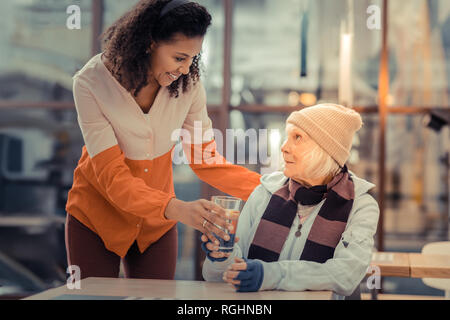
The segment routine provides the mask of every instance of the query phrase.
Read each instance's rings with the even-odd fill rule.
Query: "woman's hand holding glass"
[[[199,231],[212,243],[220,244],[216,236],[220,237],[225,240],[229,240],[229,235],[223,230],[232,230],[233,226],[227,221],[226,212],[224,209],[210,201],[203,199],[190,202],[187,202],[174,198],[170,200],[165,212],[165,217],[171,220],[175,220],[190,226]]]

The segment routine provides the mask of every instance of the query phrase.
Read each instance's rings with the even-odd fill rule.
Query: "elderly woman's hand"
[[[229,240],[228,236],[224,230],[228,229],[229,230],[234,227],[226,221],[226,211],[221,207],[210,201],[202,199],[190,202],[182,201],[174,198],[170,200],[165,212],[165,217],[171,220],[175,220],[190,226],[206,235],[209,240],[214,243],[219,243],[215,235],[222,238],[222,239]]]
[[[219,243],[213,243],[203,234],[201,237],[202,244],[201,246],[203,251],[205,252],[208,259],[213,262],[219,262],[224,261],[230,256],[232,251],[228,252],[224,252],[218,251],[219,249]],[[235,239],[234,243],[236,243],[239,241],[239,237],[235,237]]]
[[[264,277],[264,272],[262,263],[259,260],[245,259],[235,257],[235,263],[234,263],[228,267],[228,271],[224,272],[223,279],[225,282],[229,283],[235,287],[237,292],[253,292],[258,291],[261,287]]]

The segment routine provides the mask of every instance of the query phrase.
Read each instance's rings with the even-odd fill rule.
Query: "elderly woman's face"
[[[309,178],[305,176],[303,162],[304,155],[310,151],[315,145],[315,142],[303,131],[297,127],[291,124],[287,124],[286,129],[286,140],[283,144],[281,148],[285,164],[284,173],[285,176],[296,180],[303,180]]]
[[[202,37],[189,38],[181,34],[178,34],[172,38],[173,41],[166,43],[160,43],[152,45],[151,66],[151,73],[160,86],[166,87],[169,86],[181,76],[189,74],[191,65],[195,57],[200,54],[204,38]]]

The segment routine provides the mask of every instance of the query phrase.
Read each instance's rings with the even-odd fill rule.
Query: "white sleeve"
[[[377,202],[368,194],[362,196],[358,199],[359,203],[358,207],[353,209],[353,214],[350,215],[346,228],[336,249],[333,258],[322,264],[314,262],[293,260],[273,262],[263,262],[264,272],[264,279],[261,290],[270,290],[274,289],[290,291],[319,290],[331,290],[338,294],[346,296],[351,295],[364,277],[371,261],[373,245],[379,217],[379,208]]]
[[[250,232],[254,224],[258,214],[256,206],[260,202],[261,194],[265,192],[260,184],[252,193],[246,203],[240,215],[236,232],[236,236],[239,237],[239,242],[234,244],[234,248],[228,259],[222,262],[213,262],[206,258],[203,265],[202,272],[203,276],[206,281],[222,281],[223,273],[226,271],[227,267],[233,263],[235,257],[241,257],[247,256],[248,248],[253,238],[252,232]]]
[[[207,108],[207,102],[206,91],[202,83],[200,81],[194,85],[192,90],[194,95],[190,109],[186,117],[185,121],[183,125],[183,129],[188,130],[191,136],[192,141],[188,142],[190,144],[194,143],[195,126],[196,122],[200,123],[203,134],[208,130],[212,129],[212,122],[208,115]],[[212,141],[210,139],[206,139],[204,142],[203,139],[208,137],[202,135],[200,143]]]
[[[102,112],[98,103],[88,88],[82,83],[84,81],[80,78],[74,76],[73,89],[73,94],[78,117],[78,121],[89,156],[92,158],[104,151],[118,144],[113,128]]]

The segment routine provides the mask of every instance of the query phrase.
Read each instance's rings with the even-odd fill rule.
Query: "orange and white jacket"
[[[179,98],[171,98],[167,88],[161,88],[148,114],[144,114],[130,93],[114,78],[101,60],[101,54],[97,54],[74,76],[73,91],[79,124],[85,142],[80,159],[74,173],[73,185],[68,195],[66,211],[101,237],[107,249],[123,257],[136,239],[141,253],[174,226],[176,221],[166,219],[164,213],[168,202],[175,197],[173,182],[172,163],[172,154],[176,141],[172,141],[173,130],[182,129],[188,130],[194,137],[194,122],[200,121],[204,130],[211,129],[212,123],[207,114],[206,95],[203,85],[199,82],[186,93],[180,92]],[[198,163],[192,160],[190,165],[192,169],[201,180],[226,193],[246,200],[260,181],[260,175],[245,168],[231,164],[215,151],[215,141],[202,141],[197,145],[184,143],[183,146],[189,157],[206,149],[213,150]]]

